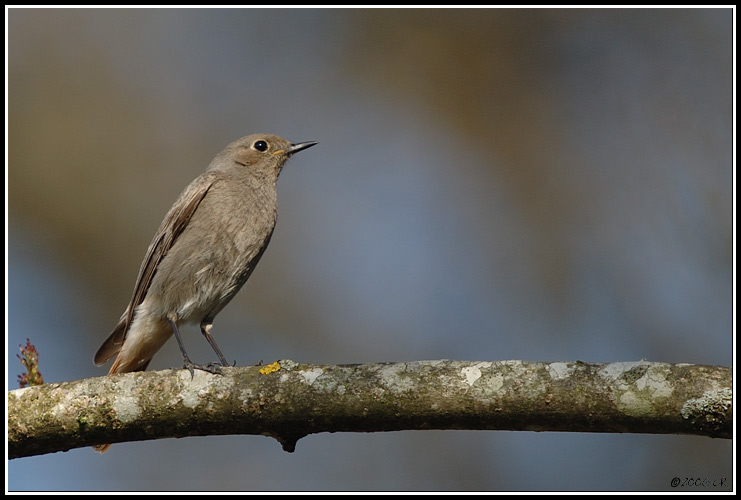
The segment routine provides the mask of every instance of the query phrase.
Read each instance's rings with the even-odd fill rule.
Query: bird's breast
[[[181,321],[197,323],[208,317],[212,317],[230,301],[248,279],[268,244],[277,218],[275,190],[251,189],[249,185],[236,190],[234,185],[220,186],[216,184],[208,193],[161,263],[154,277],[151,292],[160,294],[167,298],[163,302],[169,312],[174,312]]]

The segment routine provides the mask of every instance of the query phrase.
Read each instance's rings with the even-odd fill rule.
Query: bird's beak
[[[313,146],[318,143],[314,141],[309,141],[305,142],[293,144],[286,150],[286,154],[290,156],[298,152]]]

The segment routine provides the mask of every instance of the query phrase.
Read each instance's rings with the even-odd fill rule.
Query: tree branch
[[[224,376],[196,370],[193,379],[187,369],[132,373],[29,387],[8,392],[8,455],[13,458],[43,454],[96,444],[190,436],[237,434],[269,435],[277,439],[286,451],[293,451],[298,440],[309,434],[323,432],[368,432],[419,429],[456,429],[687,434],[732,438],[732,369],[725,367],[640,361],[597,364],[578,362],[471,362],[450,360],[350,365],[312,365],[285,360],[263,367],[223,368]]]

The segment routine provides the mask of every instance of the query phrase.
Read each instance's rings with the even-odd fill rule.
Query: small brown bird
[[[210,332],[213,320],[247,281],[269,243],[277,217],[276,183],[284,163],[294,154],[318,143],[314,142],[292,143],[276,135],[254,134],[240,139],[230,144],[214,158],[205,172],[187,186],[164,218],[149,247],[141,266],[132,297],[118,324],[96,352],[94,361],[97,366],[117,356],[108,374],[145,370],[154,355],[174,333],[186,366],[193,373],[194,368],[213,371],[219,368],[194,364],[187,355],[177,325],[184,323],[198,323],[203,334],[224,367],[229,365]],[[104,452],[110,445],[98,445],[96,449]]]

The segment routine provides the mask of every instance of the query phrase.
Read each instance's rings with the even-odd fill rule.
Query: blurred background
[[[311,363],[352,363],[440,359],[610,362],[644,360],[731,366],[733,348],[733,11],[729,9],[546,10],[536,9],[12,9],[8,10],[7,380],[11,390],[22,368],[15,355],[28,336],[38,349],[46,383],[106,375],[109,366],[94,367],[91,357],[125,309],[150,238],[178,194],[227,143],[249,133],[266,132],[320,144],[290,160],[278,181],[279,219],[270,247],[246,286],[216,319],[213,332],[225,355],[242,366],[284,358]],[[7,462],[9,490],[669,490],[672,477],[728,478],[724,487],[703,489],[731,490],[732,442],[701,437],[469,431],[411,431],[369,434],[319,434],[302,439],[289,455],[271,438],[251,436],[204,437],[118,444],[102,457],[88,448]],[[184,327],[185,343],[194,361],[216,359],[196,327]],[[178,347],[171,339],[153,360],[151,370],[182,366]]]

